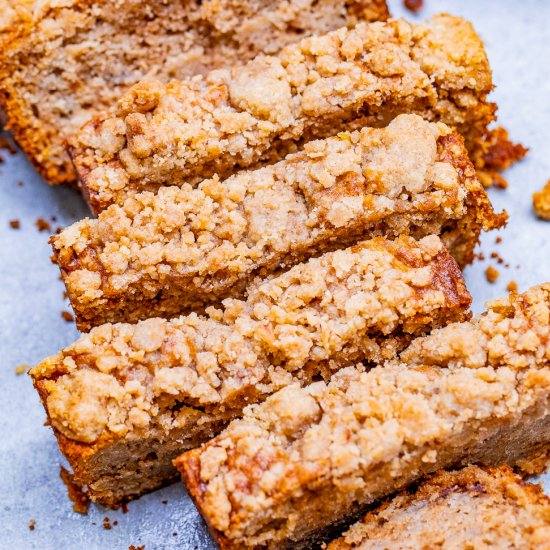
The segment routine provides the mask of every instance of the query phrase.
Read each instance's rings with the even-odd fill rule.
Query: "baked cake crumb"
[[[51,227],[49,222],[46,219],[42,218],[36,218],[38,219],[34,222],[39,232],[50,231],[51,231]]]
[[[103,525],[104,529],[108,530],[112,529],[112,525],[110,522],[110,518],[106,516],[103,519]]]
[[[36,523],[35,519],[31,519],[29,522],[28,527],[32,532],[35,529]]]
[[[61,317],[67,322],[73,322],[74,320],[74,316],[69,311],[65,311],[65,310],[61,312]]]
[[[21,225],[20,220],[16,219],[9,221],[9,224],[12,229],[20,229]]]
[[[488,282],[493,283],[497,280],[499,276],[499,272],[497,269],[490,265],[485,271],[486,278]]]
[[[31,367],[27,364],[21,364],[17,366],[16,365],[15,371],[17,375],[19,375],[24,373]]]
[[[424,5],[424,0],[404,0],[404,4],[405,8],[406,8],[414,13],[416,13],[422,9]]]
[[[506,287],[509,292],[517,292],[518,290],[518,285],[516,281],[513,280],[508,283],[507,287]]]
[[[525,157],[529,149],[520,144],[516,144],[510,141],[508,133],[504,128],[499,127],[488,132],[485,137],[484,150],[482,157],[478,157],[478,151],[474,156],[474,165],[479,168],[478,175],[482,184],[486,187],[493,186],[503,188],[507,188],[508,182],[498,173],[509,168],[511,165]]]
[[[533,194],[533,206],[535,213],[537,217],[543,220],[550,221],[550,181],[549,179],[545,186],[539,191]]]

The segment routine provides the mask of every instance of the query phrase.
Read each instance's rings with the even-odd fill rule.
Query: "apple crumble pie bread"
[[[388,500],[350,528],[343,536],[330,544],[326,550],[411,550],[434,548],[445,550],[485,549],[514,550],[539,550],[550,548],[550,499],[543,494],[539,486],[524,482],[507,467],[487,468],[469,466],[459,471],[441,471],[424,481],[417,487],[413,487]]]
[[[246,408],[243,418],[232,421],[224,432],[201,447],[183,454],[174,462],[221,549],[309,547],[324,537],[325,530],[353,519],[375,501],[398,490],[427,473],[476,462],[490,466],[502,463],[513,464],[550,444],[550,283],[489,303],[487,311],[470,322],[455,323],[416,340],[395,360],[369,370],[360,366],[341,369],[329,382],[319,381],[303,387],[294,384],[280,390],[263,403]]]
[[[157,194],[143,192],[103,211],[96,220],[79,221],[52,238],[54,253],[81,331],[106,322],[132,322],[154,316],[169,317],[232,297],[239,297],[255,276],[269,274],[331,249],[344,247],[365,238],[382,234],[390,238],[407,233],[417,238],[438,233],[461,266],[471,262],[481,229],[489,230],[504,224],[504,216],[496,216],[467,156],[461,137],[442,123],[430,123],[415,115],[400,115],[384,129],[368,128],[305,144],[304,151],[291,155],[279,163],[252,171],[242,171],[221,182],[216,177],[202,182],[196,189],[189,185],[162,187]]]
[[[244,407],[289,384],[329,378],[332,372],[359,361],[382,362],[404,348],[413,336],[468,317],[469,296],[457,265],[435,235],[416,241],[406,236],[393,241],[379,237],[345,250],[328,253],[250,288],[247,301],[227,299],[222,310],[210,308],[206,317],[194,314],[169,320],[154,318],[135,324],[107,324],[97,328],[30,371],[61,448],[73,468],[76,483],[86,486],[92,500],[111,506],[155,488],[175,478],[175,470],[170,461],[180,453],[213,437],[229,420],[240,415]]]
[[[82,189],[93,211],[98,212],[117,200],[121,191],[132,192],[167,185],[198,182],[216,173],[223,178],[242,168],[280,159],[295,149],[297,143],[334,135],[339,131],[366,126],[384,126],[399,113],[416,113],[431,121],[441,121],[455,127],[465,138],[467,147],[472,150],[487,131],[487,126],[494,118],[495,106],[485,98],[492,88],[492,75],[482,43],[469,22],[449,15],[439,15],[422,24],[413,25],[399,19],[384,23],[359,24],[351,30],[344,28],[324,35],[307,38],[286,48],[277,56],[260,55],[244,66],[215,71],[203,76],[163,84],[155,80],[145,80],[132,87],[112,108],[93,117],[70,141],[71,154],[80,178]]]
[[[74,182],[75,174],[63,142],[94,114],[112,105],[132,85],[146,77],[167,81],[246,62],[262,52],[274,55],[284,46],[311,34],[324,33],[359,21],[385,20],[388,16],[385,0],[184,0],[148,2],[143,0],[45,1],[24,0],[0,3],[0,97],[8,116],[10,129],[35,166],[50,183]]]

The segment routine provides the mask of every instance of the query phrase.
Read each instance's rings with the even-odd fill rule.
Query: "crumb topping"
[[[129,191],[169,184],[194,183],[215,173],[226,176],[237,167],[247,167],[266,160],[279,159],[294,148],[297,141],[332,135],[350,125],[382,125],[399,113],[414,112],[430,120],[440,120],[458,128],[466,137],[468,146],[481,137],[493,116],[494,107],[484,99],[492,87],[489,65],[481,42],[468,21],[447,15],[439,15],[424,24],[414,26],[402,20],[369,24],[360,23],[352,29],[342,28],[326,35],[310,37],[286,48],[276,57],[259,56],[245,66],[215,71],[204,76],[166,84],[150,80],[139,82],[125,94],[114,108],[97,116],[84,126],[71,142],[73,158],[92,208],[98,211],[126,196]]]
[[[135,324],[106,324],[93,330],[57,355],[47,359],[30,372],[35,380],[43,380],[47,394],[46,405],[52,425],[69,438],[91,444],[104,435],[134,438],[143,437],[155,422],[166,426],[178,422],[177,411],[182,404],[218,414],[233,410],[240,411],[246,404],[295,381],[307,382],[313,376],[326,375],[357,360],[380,361],[395,355],[409,335],[464,317],[470,298],[457,265],[444,249],[438,237],[431,236],[418,241],[404,236],[392,242],[378,237],[345,250],[325,254],[276,277],[261,281],[251,288],[247,301],[232,299],[225,300],[223,310],[210,308],[206,317],[194,314],[169,320],[154,318]]]
[[[517,370],[535,367],[550,361],[550,335],[549,331],[550,315],[550,284],[545,284],[521,294],[512,293],[506,298],[496,300],[486,304],[486,312],[467,323],[455,323],[433,332],[428,336],[416,339],[401,355],[401,360],[409,364],[448,366],[465,366],[471,368],[480,368],[487,365],[497,368],[508,366]]]
[[[489,283],[493,283],[497,281],[500,275],[499,271],[493,266],[489,265],[485,270],[485,274],[486,278]]]
[[[517,292],[518,290],[518,284],[516,281],[512,280],[508,283],[508,284],[506,288],[509,292]]]
[[[550,220],[550,179],[546,184],[541,190],[534,193],[533,196],[533,207],[534,211],[538,218],[542,220]]]
[[[509,138],[508,132],[502,127],[498,127],[488,131],[484,137],[479,147],[472,156],[474,164],[478,170],[478,175],[481,182],[485,187],[495,186],[502,188],[507,188],[508,182],[499,174],[518,161],[524,158],[529,149],[520,144],[513,143]]]
[[[177,461],[200,508],[211,526],[227,540],[247,546],[269,541],[271,545],[289,537],[296,541],[307,534],[307,525],[325,525],[346,516],[355,502],[367,504],[414,479],[418,474],[449,465],[457,447],[462,450],[477,447],[482,432],[487,439],[504,425],[516,425],[530,406],[548,400],[550,384],[550,331],[549,326],[550,288],[548,284],[490,304],[488,312],[473,321],[455,325],[414,342],[399,360],[365,372],[361,367],[349,367],[334,375],[330,383],[317,382],[303,388],[293,385],[279,391],[261,404],[248,407],[242,419],[233,421],[224,432],[200,448],[184,454]],[[302,502],[306,501],[310,521],[302,522]],[[478,332],[488,337],[476,339]],[[471,355],[480,359],[472,364]]]
[[[216,302],[242,288],[260,268],[266,273],[331,248],[383,233],[390,237],[408,233],[416,236],[452,230],[452,221],[482,215],[483,206],[473,205],[473,197],[481,192],[480,203],[489,205],[483,222],[476,221],[467,229],[460,230],[456,242],[475,244],[482,222],[491,226],[494,215],[480,186],[459,137],[445,125],[429,123],[415,115],[400,115],[386,128],[341,133],[336,137],[307,143],[304,150],[276,164],[254,171],[241,171],[224,181],[215,178],[203,181],[196,189],[188,184],[161,188],[157,194],[146,192],[134,195],[121,206],[114,205],[100,214],[97,220],[86,219],[71,226],[52,239],[55,259],[59,265],[81,328],[107,321],[134,321],[152,315],[170,316],[181,312],[194,301]],[[452,253],[461,261],[469,261],[453,245],[454,237],[447,240]]]

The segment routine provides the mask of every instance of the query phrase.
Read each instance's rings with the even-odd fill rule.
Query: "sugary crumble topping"
[[[378,362],[394,355],[410,336],[464,317],[470,298],[457,265],[445,250],[439,238],[432,236],[417,241],[405,236],[393,241],[377,238],[344,250],[325,254],[276,277],[259,282],[250,289],[247,301],[232,299],[225,300],[223,310],[211,308],[207,317],[194,314],[169,320],[154,318],[135,324],[107,324],[96,328],[57,355],[49,358],[31,371],[35,381],[43,381],[47,394],[45,403],[52,425],[67,437],[86,443],[96,442],[102,435],[136,438],[143,437],[154,423],[171,425],[173,412],[182,404],[218,414],[234,409],[238,412],[247,404],[295,381],[307,382],[314,376],[325,375],[361,359]]]

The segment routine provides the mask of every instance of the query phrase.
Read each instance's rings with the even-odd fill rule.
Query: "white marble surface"
[[[0,548],[53,550],[78,548],[95,549],[126,549],[130,545],[145,545],[146,550],[170,548],[203,549],[212,547],[203,524],[180,483],[132,502],[127,515],[92,506],[87,517],[73,512],[58,474],[62,459],[51,431],[43,426],[44,413],[27,375],[16,376],[15,367],[21,363],[33,364],[74,340],[77,334],[73,326],[62,319],[59,312],[69,307],[62,297],[63,290],[56,268],[49,261],[48,233],[37,230],[33,222],[39,217],[57,216],[58,221],[51,226],[66,225],[86,215],[86,210],[79,196],[70,189],[50,188],[41,181],[21,154],[10,156],[5,150],[0,152],[5,161],[0,167],[0,349],[2,359],[0,378],[0,514],[2,529]],[[480,311],[484,300],[504,294],[507,283],[516,279],[521,290],[540,282],[550,280],[550,261],[547,247],[550,243],[550,223],[538,222],[531,211],[531,193],[550,179],[550,2],[543,0],[426,0],[426,7],[417,17],[407,13],[398,0],[390,1],[393,13],[419,20],[434,12],[445,11],[462,15],[472,20],[485,41],[494,72],[496,87],[494,98],[499,104],[499,121],[510,130],[512,137],[530,147],[528,158],[508,172],[509,189],[491,191],[496,208],[506,208],[510,215],[509,226],[501,233],[503,244],[495,244],[495,234],[486,235],[481,246],[487,257],[495,249],[510,265],[509,269],[499,267],[502,275],[494,285],[487,284],[483,273],[488,262],[478,262],[466,271],[469,287],[475,298],[475,309]],[[104,516],[119,523],[109,531],[101,527]],[[21,220],[21,230],[10,229],[8,223],[12,218]],[[27,526],[32,517],[37,527],[32,532]]]

